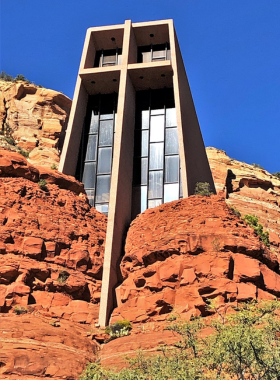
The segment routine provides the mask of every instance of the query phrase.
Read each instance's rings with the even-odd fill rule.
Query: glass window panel
[[[114,115],[112,114],[101,114],[100,116],[100,120],[106,120],[110,119],[110,120],[114,118]]]
[[[150,136],[150,142],[164,141],[164,115],[160,115],[156,116],[151,116]]]
[[[96,163],[94,162],[84,163],[84,168],[82,181],[84,184],[85,189],[91,188],[95,188],[95,183],[96,167]]]
[[[97,139],[97,135],[89,135],[87,146],[86,157],[85,156],[85,161],[95,161],[96,159],[96,153]]]
[[[173,154],[177,154],[179,153],[178,136],[177,127],[175,128],[170,128],[166,129],[166,140],[165,153],[166,155]]]
[[[161,50],[159,51],[153,51],[152,56],[153,60],[161,60],[159,59],[165,60],[166,53],[165,50]]]
[[[151,53],[150,51],[148,52],[142,52],[142,60],[143,64],[145,62],[151,62]]]
[[[166,156],[165,159],[165,183],[170,183],[179,182],[179,156]]]
[[[146,110],[142,111],[142,124],[141,129],[149,129],[149,110]]]
[[[98,112],[96,115],[93,110],[92,112],[90,126],[89,134],[90,133],[97,133],[98,131],[98,121],[99,117],[98,116]]]
[[[154,172],[149,172],[149,180],[148,197],[149,199],[154,198],[160,198],[162,197],[163,183],[163,171],[152,171]]]
[[[103,66],[110,65],[115,65],[116,63],[116,55],[113,55],[109,56],[104,56],[103,59]]]
[[[148,208],[153,208],[158,206],[162,204],[162,199],[156,199],[152,200],[149,200],[148,203]]]
[[[118,64],[119,66],[122,62],[122,55],[118,55]]]
[[[89,201],[89,204],[92,206],[94,206],[94,196],[95,190],[93,189],[86,189],[86,193]]]
[[[96,191],[96,197],[95,201],[96,203],[103,202],[109,202],[110,182],[110,175],[105,175],[101,176],[97,176]]]
[[[97,173],[100,174],[106,174],[111,172],[111,168],[112,152],[112,148],[108,147],[110,148],[99,148],[98,153],[98,168]]]
[[[142,158],[141,161],[141,185],[147,185],[148,166],[148,158]]]
[[[140,191],[141,189],[141,212],[144,212],[147,208],[147,186],[141,186]]]
[[[179,194],[180,198],[183,198],[183,191],[182,184],[182,180],[181,167],[180,170],[180,190]]]
[[[167,50],[167,60],[171,60],[171,51],[169,50]]]
[[[95,207],[96,210],[106,215],[108,215],[108,204],[96,204]]]
[[[151,170],[162,169],[163,167],[164,147],[164,143],[153,143],[155,144],[150,144],[150,152],[149,169]]]
[[[154,109],[152,110],[151,111],[151,115],[164,115],[164,109]]]
[[[177,108],[167,108],[166,111],[166,127],[173,127],[177,126],[176,109]]]
[[[141,148],[141,156],[143,157],[148,156],[148,131],[144,130],[145,131],[142,131]]]
[[[178,200],[179,196],[179,183],[175,184],[165,184],[164,187],[164,202],[169,202],[174,200]]]
[[[99,140],[99,146],[108,146],[112,145],[113,139],[113,120],[104,120],[100,121]]]

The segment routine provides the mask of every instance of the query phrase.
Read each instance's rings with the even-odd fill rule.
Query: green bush
[[[18,152],[20,154],[26,158],[30,157],[29,156],[29,152],[21,148],[20,148]]]
[[[264,168],[258,164],[254,163],[250,164],[255,168],[258,168],[264,170]]]
[[[171,324],[167,329],[176,332],[180,337],[180,341],[174,344],[174,347],[161,346],[162,354],[156,356],[139,352],[136,358],[128,359],[128,368],[117,371],[109,370],[96,363],[89,363],[87,367],[81,376],[80,380],[216,380],[228,380],[232,379],[247,380],[276,380],[280,378],[280,341],[278,336],[280,329],[280,323],[275,313],[280,307],[279,301],[263,301],[258,304],[254,302],[242,305],[236,309],[236,313],[223,314],[221,318],[213,320],[211,324],[213,334],[206,336],[201,332],[205,326],[201,319],[197,319],[187,322],[182,320]]]
[[[273,175],[279,179],[280,179],[280,172],[276,172],[271,174]]]
[[[241,212],[240,214],[239,210],[238,210],[233,206],[231,206],[229,207],[232,212],[238,217],[241,218]]]
[[[207,182],[197,182],[195,188],[195,195],[209,196],[213,194],[213,192],[211,190],[210,184]]]
[[[54,162],[51,166],[52,171],[53,170],[57,170],[57,166]]]
[[[105,332],[105,333],[110,335],[110,340],[115,339],[120,337],[129,335],[130,330],[132,329],[132,325],[130,321],[123,319],[125,320],[120,320],[111,325],[106,327]]]
[[[7,143],[14,146],[15,144],[15,142],[13,138],[11,137],[5,136],[4,139]]]
[[[29,311],[24,307],[22,306],[18,306],[16,305],[13,310],[15,314],[19,315],[24,314],[25,314]]]
[[[13,82],[14,80],[14,78],[6,73],[7,72],[1,71],[0,76],[0,80],[6,81],[10,81]]]
[[[42,190],[47,191],[48,191],[47,185],[47,181],[44,179],[40,179],[38,183],[39,186]]]
[[[250,226],[251,226],[258,235],[259,236],[261,241],[268,247],[270,247],[269,234],[268,232],[264,232],[263,230],[263,226],[262,225],[258,223],[258,218],[255,216],[249,215],[245,215],[242,219]]]
[[[70,275],[67,271],[63,270],[59,272],[59,275],[57,280],[60,284],[64,284],[67,280]]]

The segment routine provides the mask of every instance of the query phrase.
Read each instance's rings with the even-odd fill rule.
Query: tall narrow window
[[[115,94],[93,96],[89,98],[87,114],[83,131],[78,163],[76,174],[76,178],[83,182],[91,205],[95,207],[98,211],[108,215],[111,172],[114,137],[114,129],[116,116],[117,102],[117,94]]]
[[[181,187],[179,151],[177,127],[176,114],[173,91],[172,89],[164,89],[162,90],[151,90],[138,92],[136,96],[136,108],[135,131],[133,182],[133,198],[132,217],[148,208],[156,207],[165,202],[169,202],[181,198]],[[159,57],[161,53],[159,50],[155,56]]]

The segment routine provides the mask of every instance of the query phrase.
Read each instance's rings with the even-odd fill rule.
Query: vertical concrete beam
[[[169,24],[171,55],[172,65],[174,73],[173,82],[178,130],[179,146],[182,174],[183,196],[186,197],[193,194],[197,182],[208,182],[215,192],[215,187],[205,148],[191,93],[176,34],[172,19]]]
[[[117,265],[120,259],[124,244],[124,238],[131,219],[132,178],[133,172],[134,125],[135,115],[135,91],[128,74],[127,67],[129,47],[131,39],[131,21],[126,21],[124,30],[123,53],[123,58],[120,79],[116,126],[114,145],[113,162],[110,193],[108,221],[107,228],[105,248],[100,306],[99,319],[99,323],[102,327],[108,324],[110,313],[114,306],[114,289],[118,282]]]
[[[59,171],[65,174],[75,176],[75,173],[77,164],[81,138],[85,115],[86,115],[86,111],[88,99],[88,95],[83,85],[80,77],[78,76],[71,109],[68,125],[66,132],[64,143],[59,166]]]
[[[74,176],[75,174],[77,164],[81,138],[84,120],[86,113],[88,99],[88,95],[83,86],[82,81],[79,75],[80,70],[84,69],[89,60],[89,52],[90,50],[92,60],[92,55],[95,55],[95,51],[91,37],[91,30],[88,28],[86,35],[78,74],[71,109],[67,128],[62,152],[60,160],[59,169],[57,169],[65,174]]]

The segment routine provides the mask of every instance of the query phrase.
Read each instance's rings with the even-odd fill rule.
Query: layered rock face
[[[43,167],[35,167],[28,163],[26,159],[17,153],[6,151],[0,151],[0,375],[1,379],[39,379],[47,377],[54,379],[77,379],[88,361],[94,361],[98,343],[92,339],[89,324],[93,324],[98,318],[106,227],[106,217],[89,206],[82,184],[73,178]],[[40,179],[44,179],[46,183],[37,184]]]
[[[8,82],[0,81],[0,129],[4,135],[12,137],[16,146],[29,152],[29,162],[35,164],[43,165],[48,167],[59,164],[59,153],[62,148],[65,133],[71,106],[71,100],[61,93],[23,82]],[[4,148],[14,150],[17,149],[7,143],[3,137],[0,141],[0,145]]]
[[[15,380],[21,379],[28,380],[39,380],[47,378],[55,380],[77,380],[79,376],[89,361],[94,362],[96,359],[96,354],[98,347],[97,343],[88,338],[88,326],[83,325],[64,320],[56,321],[38,314],[34,314],[14,315],[0,314],[0,379]]]
[[[157,321],[166,320],[170,312],[179,314],[184,318],[189,318],[194,315],[208,316],[207,300],[215,298],[218,305],[226,305],[251,299],[272,299],[280,294],[279,264],[276,255],[264,246],[252,229],[248,226],[229,209],[223,198],[216,196],[206,197],[192,196],[186,199],[168,203],[140,214],[132,223],[127,236],[125,252],[121,265],[124,280],[117,290],[118,307],[114,310],[112,320],[123,318],[136,322]]]
[[[232,159],[226,155],[224,151],[213,148],[206,148],[207,153],[217,191],[225,196],[228,204],[238,209],[242,215],[248,214],[257,216],[260,222],[269,233],[269,239],[275,252],[280,253],[280,180],[268,172],[264,170],[242,162]]]
[[[83,191],[83,186],[72,177],[68,177],[52,171],[47,172],[43,167],[42,172],[32,166],[21,156],[11,152],[3,151],[0,155],[0,184],[0,207],[1,211],[0,222],[0,312],[9,312],[17,305],[25,306],[32,305],[32,309],[71,320],[86,323],[90,323],[98,316],[98,312],[101,284],[106,224],[106,217],[89,206],[87,199]],[[37,183],[40,178],[47,178],[47,185],[41,189]],[[75,191],[67,190],[67,183],[69,188]]]

